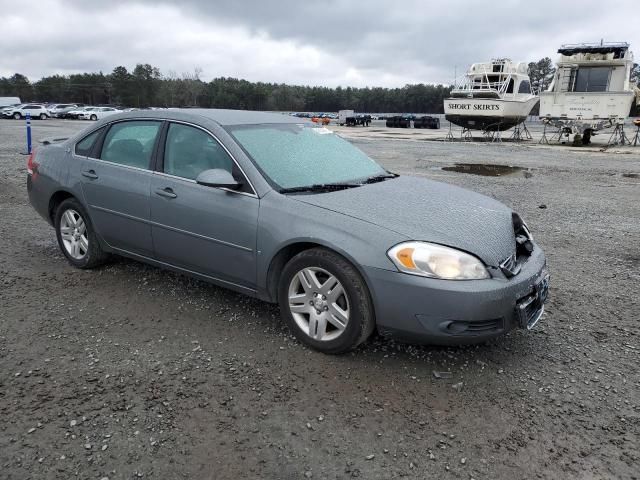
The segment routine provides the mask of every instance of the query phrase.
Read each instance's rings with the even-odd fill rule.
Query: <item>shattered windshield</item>
[[[304,124],[261,124],[229,127],[230,133],[249,155],[260,170],[277,188],[286,189],[321,184],[348,183],[361,181],[373,176],[386,174],[385,170],[360,150],[328,129]]]

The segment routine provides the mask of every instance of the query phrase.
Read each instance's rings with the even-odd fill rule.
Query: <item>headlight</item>
[[[406,242],[395,246],[388,251],[388,256],[400,271],[414,275],[451,280],[465,280],[490,278],[488,271],[480,260],[470,254],[451,248],[436,244],[421,242]]]

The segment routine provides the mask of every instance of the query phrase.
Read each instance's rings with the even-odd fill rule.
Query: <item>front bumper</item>
[[[372,294],[378,330],[381,334],[400,338],[408,342],[451,345],[482,342],[502,335],[515,327],[532,328],[542,315],[549,280],[544,253],[537,245],[531,255],[523,264],[519,274],[509,279],[495,278],[485,280],[453,281],[420,277],[392,271],[366,267],[364,272]]]

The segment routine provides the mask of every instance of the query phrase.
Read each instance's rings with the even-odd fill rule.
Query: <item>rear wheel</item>
[[[104,263],[109,255],[103,251],[97,239],[90,220],[81,204],[75,198],[69,198],[61,203],[56,211],[54,222],[57,239],[62,252],[71,264],[77,268],[88,269],[96,267]]]
[[[375,324],[373,310],[368,290],[362,278],[354,267],[342,257],[320,247],[302,252],[291,259],[284,268],[280,281],[278,297],[283,318],[299,340],[313,348],[322,352],[332,354],[343,353],[353,349],[366,340],[372,334]]]
[[[41,120],[45,120],[49,117],[46,114],[42,113],[41,113],[39,117]]]

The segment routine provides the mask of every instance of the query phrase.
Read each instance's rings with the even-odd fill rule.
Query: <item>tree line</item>
[[[162,75],[159,69],[148,64],[139,64],[130,72],[125,66],[118,66],[110,73],[85,73],[47,76],[32,83],[26,76],[17,73],[10,77],[0,77],[0,96],[19,96],[23,101],[97,104],[111,104],[129,107],[179,107],[230,108],[237,109],[324,112],[333,112],[343,109],[352,109],[363,112],[388,112],[443,113],[443,101],[450,93],[452,86],[423,84],[407,85],[401,88],[370,88],[303,86],[249,81],[230,77],[220,77],[207,82],[201,79],[202,70],[198,68],[180,75],[172,71]]]
[[[352,109],[362,112],[378,112],[443,113],[443,100],[449,96],[452,86],[448,85],[415,84],[397,88],[367,87],[363,88],[304,86],[273,83],[255,82],[229,77],[220,77],[207,82],[201,79],[202,69],[195,67],[193,71],[179,74],[171,70],[164,75],[158,68],[148,64],[137,64],[131,72],[124,66],[115,67],[111,73],[86,73],[47,76],[33,82],[19,72],[9,77],[0,77],[0,96],[18,96],[24,101],[42,102],[81,103],[93,105],[107,104],[141,108],[153,106],[166,107],[184,107],[225,108],[255,110],[333,112],[343,109]],[[538,91],[543,91],[549,86],[555,72],[552,60],[546,57],[536,62],[529,63],[528,71],[533,87]],[[632,79],[640,80],[640,68],[636,63],[632,72]]]

